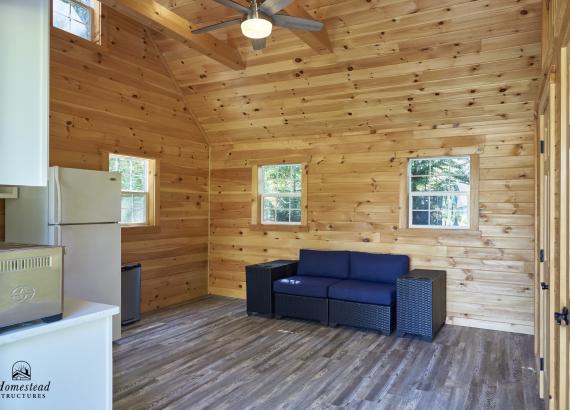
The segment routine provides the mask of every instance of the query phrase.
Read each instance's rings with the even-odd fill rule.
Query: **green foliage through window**
[[[109,170],[113,172],[120,172],[121,176],[121,188],[122,192],[121,207],[121,224],[146,224],[148,220],[148,186],[149,160],[141,158],[132,157],[110,154],[109,159]]]
[[[302,165],[298,164],[290,165],[269,165],[260,167],[260,188],[262,200],[262,223],[277,224],[301,224],[301,213]]]
[[[470,157],[453,157],[414,159],[409,160],[409,171],[410,227],[450,228],[463,229],[469,228],[470,166]]]

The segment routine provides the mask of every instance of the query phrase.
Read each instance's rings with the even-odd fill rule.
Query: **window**
[[[120,172],[121,176],[121,187],[122,191],[121,206],[121,224],[128,225],[152,225],[156,224],[155,209],[157,209],[156,202],[155,188],[156,168],[155,160],[143,158],[113,154],[109,154],[109,170],[115,172]]]
[[[96,41],[96,35],[98,24],[99,8],[100,6],[98,0],[53,0],[53,26],[83,38],[89,41]]]
[[[469,155],[460,157],[445,157],[410,159],[408,163],[408,172],[409,228],[466,229],[470,229],[471,177],[471,159]]]
[[[288,164],[286,165],[266,165],[260,167],[260,185],[259,189],[261,198],[261,224],[301,224],[301,204],[302,182],[302,165],[298,164]]]

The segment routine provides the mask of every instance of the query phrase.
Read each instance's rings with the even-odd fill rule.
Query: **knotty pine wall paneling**
[[[570,249],[568,232],[570,216],[569,209],[570,173],[568,165],[570,160],[569,152],[570,140],[569,102],[570,96],[569,77],[570,65],[569,61],[570,39],[570,5],[567,1],[555,0],[543,0],[542,71],[540,91],[536,106],[539,116],[537,126],[543,128],[536,139],[548,141],[545,154],[539,156],[539,161],[544,161],[547,157],[548,185],[541,174],[541,169],[537,169],[539,201],[543,200],[544,195],[548,194],[550,209],[547,215],[541,207],[537,213],[537,225],[542,233],[546,228],[549,233],[542,243],[538,242],[536,251],[547,242],[549,247],[546,257],[546,263],[538,265],[541,272],[535,283],[539,286],[540,280],[548,283],[548,290],[538,290],[535,306],[537,334],[535,341],[536,364],[543,360],[545,364],[539,373],[539,383],[541,395],[548,401],[549,408],[558,409],[570,409],[570,330],[568,326],[559,325],[553,320],[555,312],[561,312],[564,307],[570,307]]]
[[[453,126],[427,130],[410,130],[385,133],[308,138],[285,141],[216,144],[211,146],[211,196],[210,293],[245,297],[244,265],[280,258],[296,259],[300,248],[354,250],[382,253],[398,253],[410,255],[413,268],[446,269],[448,277],[448,323],[527,333],[533,333],[533,299],[534,255],[533,248],[534,188],[534,127],[530,117],[528,122],[517,122],[492,126],[473,127]],[[478,153],[481,162],[479,204],[473,211],[479,213],[479,230],[464,232],[401,229],[399,222],[400,181],[403,162],[407,157]],[[279,162],[284,158],[294,158],[304,155],[308,158],[308,209],[309,231],[287,232],[250,229],[251,164],[260,161]]]
[[[277,27],[269,38],[267,49],[254,52],[238,26],[215,31],[215,35],[237,46],[247,62],[246,70],[231,70],[173,40],[158,37],[158,43],[197,117],[212,143],[325,135],[329,133],[382,131],[435,125],[492,122],[503,119],[526,121],[533,111],[540,65],[541,0],[500,0],[482,1],[460,0],[330,0],[326,1],[306,0],[302,5],[313,16],[326,24],[334,49],[331,54],[318,54],[286,29]],[[223,20],[234,12],[213,2],[158,0],[196,24],[205,25]]]
[[[122,230],[122,263],[142,262],[142,311],[157,309],[207,294],[208,190],[208,148],[182,97],[142,26],[110,10],[104,10],[103,46],[95,45],[56,29],[52,29],[51,42],[51,80],[50,165],[90,169],[101,169],[103,152],[116,152],[134,155],[139,153],[160,159],[160,224],[158,229],[127,228]]]
[[[541,65],[541,0],[389,0],[322,1],[306,0],[302,5],[310,14],[326,24],[335,52],[319,55],[286,29],[275,27],[265,50],[255,53],[237,27],[216,31],[215,35],[237,46],[248,64],[245,70],[233,71],[173,41],[156,36],[157,43],[207,135],[211,145],[209,290],[213,293],[241,297],[245,295],[244,265],[273,259],[297,257],[299,248],[346,249],[410,254],[414,267],[443,268],[448,271],[448,320],[452,323],[527,333],[533,333],[535,108]],[[473,232],[432,232],[402,229],[399,225],[400,165],[406,157],[474,153],[480,156],[479,229]],[[260,161],[280,161],[284,158],[308,162],[308,233],[250,230],[251,165]],[[212,2],[158,0],[200,26],[227,19],[233,12]]]

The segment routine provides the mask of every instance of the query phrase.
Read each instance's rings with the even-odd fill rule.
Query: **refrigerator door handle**
[[[51,245],[58,246],[62,246],[61,237],[61,227],[57,225],[52,225],[49,230],[50,234],[49,243]],[[65,254],[65,247],[63,253]]]
[[[54,181],[56,193],[56,201],[55,208],[57,211],[57,218],[56,223],[61,223],[62,217],[62,210],[61,189],[61,185],[60,178],[59,167],[55,167],[54,174]]]

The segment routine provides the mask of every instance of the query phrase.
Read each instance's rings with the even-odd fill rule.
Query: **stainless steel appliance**
[[[121,216],[121,174],[100,171],[55,167],[49,168],[49,179],[47,187],[20,187],[18,199],[7,199],[5,203],[6,211],[5,237],[7,242],[64,246],[64,267],[65,271],[64,296],[100,303],[121,306],[121,229],[119,223]],[[118,340],[121,335],[121,321],[120,314],[113,316],[113,339]]]
[[[0,242],[0,328],[40,319],[46,322],[51,322],[61,319],[63,310],[63,249],[59,246],[25,245]]]

